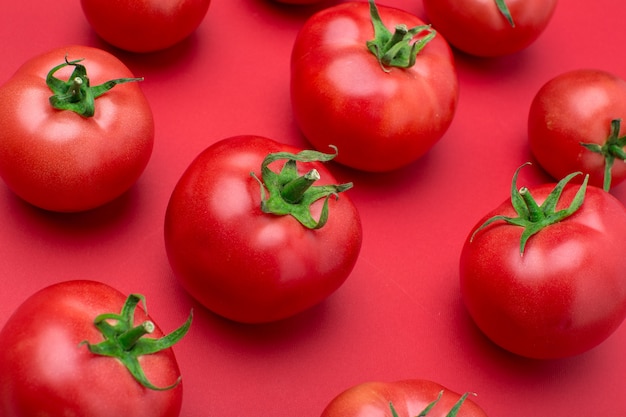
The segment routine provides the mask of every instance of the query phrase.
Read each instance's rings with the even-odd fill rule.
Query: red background
[[[299,26],[319,7],[277,5],[269,0],[214,0],[201,27],[189,39],[167,51],[145,55],[126,53],[105,45],[90,29],[76,0],[6,2],[0,15],[0,82],[6,81],[22,62],[39,53],[68,44],[94,45],[113,52],[144,80],[141,86],[152,106],[156,122],[155,150],[146,171],[129,193],[106,207],[82,214],[62,215],[40,211],[20,201],[0,183],[0,216],[2,223],[0,246],[0,326],[26,297],[48,284],[69,279],[87,278],[106,282],[125,292],[141,292],[147,296],[149,312],[166,332],[182,323],[193,306],[196,318],[188,336],[175,347],[184,382],[183,417],[232,416],[318,416],[326,404],[341,391],[362,381],[419,378],[432,379],[458,392],[478,392],[477,402],[492,416],[626,416],[626,324],[595,350],[573,358],[546,362],[519,358],[494,346],[475,327],[464,310],[459,296],[458,258],[465,236],[480,217],[507,197],[513,170],[530,159],[526,138],[526,118],[533,95],[549,79],[565,71],[585,67],[603,69],[625,78],[626,7],[611,0],[562,0],[557,7],[553,20],[539,40],[524,52],[498,59],[478,59],[456,53],[461,96],[455,120],[444,138],[428,155],[409,167],[389,174],[365,174],[331,165],[340,180],[352,180],[356,185],[349,193],[362,214],[364,241],[360,258],[348,282],[326,301],[301,315],[279,323],[256,326],[241,325],[219,318],[199,306],[182,290],[170,272],[162,237],[164,211],[173,186],[192,159],[213,141],[250,132],[306,148],[291,115],[288,91],[290,49]],[[379,0],[380,5],[398,6],[425,19],[420,0]],[[531,185],[549,180],[537,165],[522,171],[519,184]],[[626,185],[612,192],[626,203]]]

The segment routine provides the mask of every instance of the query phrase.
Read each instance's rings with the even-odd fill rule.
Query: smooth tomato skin
[[[427,417],[446,417],[449,412],[462,395],[451,391],[437,383],[426,380],[413,379],[390,382],[367,382],[352,387],[343,392],[333,399],[322,412],[321,417],[392,417],[389,403],[392,403],[399,417],[415,417],[437,398],[440,392],[444,391],[442,397],[429,413]],[[459,410],[457,417],[487,417],[485,412],[469,396],[463,403]]]
[[[508,21],[499,10],[495,0],[424,0],[424,8],[428,18],[436,30],[442,33],[451,45],[464,52],[475,56],[486,57],[494,57],[512,54],[521,51],[533,43],[543,32],[549,23],[556,7],[558,0],[505,0],[516,27],[512,27]]]
[[[151,109],[137,82],[119,84],[95,100],[95,116],[87,118],[71,111],[54,109],[48,102],[52,93],[45,82],[47,73],[55,66],[63,63],[66,54],[69,60],[82,58],[92,86],[117,78],[133,77],[131,71],[114,56],[100,49],[82,46],[69,46],[47,52],[28,61],[0,88],[0,175],[12,191],[27,202],[47,210],[63,212],[75,212],[95,208],[116,198],[128,190],[141,175],[148,163],[153,149],[154,123]],[[68,80],[72,69],[66,67],[55,74],[58,79]]]
[[[603,146],[609,136],[612,119],[622,119],[619,137],[626,135],[626,81],[608,72],[594,69],[579,69],[560,74],[543,85],[534,98],[530,107],[528,119],[528,138],[531,151],[539,164],[554,178],[561,178],[572,172],[580,171],[590,175],[589,182],[599,187],[603,185],[605,164],[604,157],[583,147],[580,143],[595,143]],[[611,171],[612,187],[626,179],[626,164],[616,159]]]
[[[131,2],[124,0],[81,0],[81,4],[84,15],[95,32],[103,39],[110,44],[126,51],[142,53],[158,51],[173,46],[189,36],[199,27],[208,11],[210,4],[210,0],[135,0]]]
[[[471,317],[486,336],[502,348],[522,356],[540,359],[562,358],[583,353],[598,345],[613,333],[626,317],[626,260],[623,256],[626,250],[626,208],[615,198],[598,187],[588,186],[584,203],[578,211],[561,222],[546,227],[528,240],[523,256],[520,256],[520,239],[523,228],[501,222],[496,222],[477,233],[470,243],[471,232],[462,250],[460,262],[460,283],[462,299]],[[509,200],[477,222],[477,227],[496,214],[516,217]],[[568,206],[580,185],[572,184],[566,187],[557,209]],[[541,204],[555,184],[549,184],[530,189],[537,202]]]
[[[165,217],[165,240],[168,257],[174,273],[187,291],[209,310],[234,321],[249,323],[271,322],[292,316],[320,302],[340,287],[353,269],[359,254],[362,238],[361,222],[356,208],[346,193],[341,193],[338,200],[330,198],[328,222],[321,229],[309,230],[292,217],[263,213],[260,208],[260,185],[249,173],[254,172],[261,179],[260,169],[263,159],[270,153],[281,151],[297,153],[298,149],[259,136],[238,136],[219,141],[202,152],[190,165],[180,179],[171,196]],[[322,177],[316,184],[337,183],[323,163],[302,163],[302,174],[314,166]],[[313,204],[313,215],[317,220],[322,200]],[[280,166],[278,162],[270,166],[278,172]]]
[[[85,340],[96,344],[104,339],[92,322],[101,313],[119,313],[126,299],[124,295],[115,289],[100,282],[82,280],[61,282],[38,291],[17,308],[0,332],[0,415],[10,417],[55,416],[105,417],[118,416],[155,417],[178,417],[182,402],[182,382],[172,390],[155,391],[142,387],[117,359],[92,354],[80,343]],[[168,349],[155,354],[143,356],[140,360],[148,378],[157,385],[168,386],[178,379],[179,371],[173,351]],[[139,307],[136,312],[136,323],[149,319]],[[151,337],[162,337],[163,333],[157,326]]]
[[[318,150],[328,149],[328,145],[336,145],[340,151],[335,161],[353,168],[374,172],[390,171],[409,164],[423,155],[441,138],[452,122],[458,98],[458,80],[451,50],[442,36],[438,34],[419,54],[415,65],[409,69],[391,68],[389,73],[383,71],[375,56],[367,50],[366,42],[374,38],[374,34],[368,4],[363,2],[349,2],[322,10],[310,17],[300,30],[293,47],[291,59],[291,102],[295,119],[304,136]],[[392,31],[396,24],[405,24],[410,27],[425,24],[420,19],[402,10],[378,5],[383,23]]]

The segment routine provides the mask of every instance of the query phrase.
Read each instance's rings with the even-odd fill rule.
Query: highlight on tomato
[[[139,81],[118,58],[101,49],[83,46],[66,46],[41,54],[24,63],[0,89],[3,116],[0,120],[0,176],[13,192],[32,205],[48,210],[62,212],[74,212],[92,209],[114,200],[128,190],[140,177],[148,163],[153,149],[154,123],[151,108],[139,86]]]
[[[475,401],[470,396],[476,395],[468,392],[462,395],[456,393],[435,382],[421,379],[409,379],[391,382],[367,382],[356,385],[342,392],[330,402],[322,412],[321,417],[443,417],[487,417],[487,415]]]
[[[336,145],[341,151],[336,158],[337,162],[356,169],[373,172],[389,171],[403,167],[419,159],[441,139],[453,120],[458,98],[458,81],[452,53],[445,39],[417,17],[403,10],[377,5],[371,0],[366,2],[348,2],[324,9],[311,16],[301,28],[294,43],[291,58],[290,94],[295,121],[306,139],[319,151],[324,151],[330,145]]]
[[[192,161],[179,180],[170,198],[165,217],[164,237],[167,254],[174,274],[186,290],[205,307],[217,314],[235,321],[247,323],[271,322],[293,316],[321,302],[340,287],[353,270],[361,248],[362,232],[359,214],[346,192],[353,183],[338,184],[324,163],[332,160],[337,154],[298,149],[264,137],[244,135],[220,140],[203,151]]]
[[[0,415],[8,417],[59,416],[103,417],[120,416],[151,417],[179,417],[183,393],[180,373],[172,346],[182,339],[191,326],[192,315],[178,328],[166,336],[146,311],[145,298],[139,294],[124,295],[116,289],[101,282],[85,280],[74,280],[57,283],[42,289],[27,298],[12,314],[0,332]]]
[[[580,185],[570,183],[580,172],[570,174],[557,183],[516,189],[520,166],[513,177],[510,199],[485,216],[471,231],[462,249],[460,260],[460,279],[461,295],[468,312],[480,330],[497,345],[518,355],[539,359],[563,358],[584,353],[602,343],[619,327],[626,317],[626,258],[622,255],[626,249],[626,209],[620,201],[602,189],[588,184],[588,175]]]
[[[516,53],[528,47],[535,42],[546,29],[553,15],[557,5],[557,0],[424,0],[424,9],[434,28],[445,36],[449,43],[458,49],[471,55],[482,57],[496,57]]]
[[[127,51],[142,53],[158,51],[171,47],[190,36],[200,26],[208,11],[210,4],[210,0],[81,0],[81,5],[84,15],[95,32],[104,40],[114,46]]]

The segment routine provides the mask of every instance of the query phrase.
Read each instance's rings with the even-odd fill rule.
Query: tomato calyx
[[[366,42],[367,47],[370,52],[375,55],[383,71],[390,72],[389,67],[410,68],[415,64],[418,53],[436,36],[436,31],[429,25],[419,25],[409,29],[405,24],[396,25],[394,34],[383,23],[374,0],[369,0],[370,13],[374,31],[374,39],[370,40]],[[416,35],[426,32],[425,36],[421,37],[414,41]]]
[[[518,174],[522,167],[531,163],[525,163],[515,171],[511,188],[511,203],[519,217],[510,217],[502,215],[493,216],[476,229],[470,238],[470,243],[477,233],[492,223],[498,221],[503,221],[511,225],[519,226],[524,228],[520,241],[520,256],[523,256],[526,245],[530,237],[547,227],[561,221],[575,213],[583,204],[587,186],[589,175],[586,175],[583,182],[572,201],[567,208],[556,211],[556,206],[565,187],[570,180],[582,172],[575,172],[560,180],[541,205],[538,205],[527,187],[522,187],[518,190],[516,185]]]
[[[453,406],[451,410],[446,414],[446,417],[456,417],[458,414],[460,408],[470,394],[469,392],[465,392]],[[426,408],[419,413],[416,417],[424,417],[428,415],[432,408],[436,405],[443,395],[443,390],[439,392],[439,393],[437,398],[426,406]],[[392,402],[389,402],[389,406],[393,417],[399,417],[394,407]],[[477,395],[475,394],[472,393],[472,395]]]
[[[117,358],[129,371],[136,380],[143,386],[150,389],[161,391],[171,389],[177,386],[181,380],[181,376],[172,384],[165,387],[157,387],[148,380],[138,360],[140,356],[156,353],[169,348],[179,341],[188,331],[191,325],[193,314],[192,312],[184,324],[169,334],[158,339],[145,337],[144,336],[153,332],[155,328],[154,323],[148,320],[134,327],[134,315],[137,304],[142,301],[144,311],[147,313],[144,296],[137,294],[131,294],[127,299],[120,314],[110,313],[101,314],[95,318],[94,324],[106,339],[98,344],[92,344],[85,340],[79,345],[86,345],[92,354]]]
[[[84,60],[83,58],[70,61],[65,56],[65,62],[56,66],[49,71],[46,78],[46,83],[53,93],[49,100],[50,104],[55,108],[61,110],[70,110],[84,117],[93,117],[95,113],[95,99],[111,89],[118,84],[129,82],[142,81],[144,78],[122,78],[110,80],[102,84],[91,87],[85,66],[78,63]],[[60,80],[54,76],[57,71],[67,66],[73,66],[74,70],[67,81]]]
[[[495,2],[501,14],[506,18],[509,23],[511,27],[515,27],[515,24],[509,9],[505,1],[506,0],[495,0]]]
[[[605,161],[603,185],[603,189],[608,192],[610,189],[612,177],[611,172],[615,159],[626,161],[626,152],[623,150],[626,145],[626,135],[619,137],[619,134],[621,126],[621,119],[615,119],[611,121],[610,134],[606,141],[603,145],[592,143],[581,143],[582,146],[591,151],[600,154],[604,157]]]
[[[262,178],[260,179],[251,171],[251,175],[260,184],[261,196],[261,210],[265,213],[269,213],[277,215],[291,215],[304,226],[310,229],[319,229],[326,224],[328,217],[328,200],[332,196],[338,199],[338,194],[353,187],[352,182],[336,185],[329,185],[317,186],[313,183],[321,178],[318,171],[313,169],[301,176],[298,172],[296,162],[326,162],[332,160],[337,154],[337,148],[331,145],[336,152],[332,155],[310,150],[305,150],[295,154],[287,152],[278,152],[267,155],[262,163],[261,170]],[[319,218],[316,222],[311,213],[310,207],[313,203],[321,198],[325,199]],[[269,168],[269,164],[279,160],[287,160],[280,172],[276,173]],[[269,194],[268,198],[266,189]]]

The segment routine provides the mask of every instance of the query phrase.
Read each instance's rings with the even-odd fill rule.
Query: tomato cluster
[[[233,136],[217,141],[197,155],[173,187],[163,219],[163,240],[170,267],[182,287],[207,310],[239,323],[268,323],[294,316],[330,297],[348,278],[357,264],[364,235],[358,206],[350,199],[351,182],[339,183],[333,173],[333,162],[355,170],[379,173],[399,169],[421,158],[443,137],[454,119],[460,89],[454,59],[455,49],[478,56],[497,56],[518,52],[535,41],[548,24],[557,0],[423,1],[430,24],[403,10],[377,5],[371,0],[328,6],[309,17],[294,40],[290,64],[290,98],[295,123],[314,150],[302,149],[258,135]],[[626,319],[626,258],[626,207],[609,192],[626,177],[626,143],[626,81],[602,70],[577,70],[553,78],[538,91],[528,113],[529,148],[538,163],[558,182],[518,188],[519,167],[513,174],[510,198],[480,220],[468,235],[459,258],[460,294],[469,315],[487,337],[507,351],[529,358],[550,359],[579,355],[604,342]],[[178,417],[183,399],[180,373],[172,348],[189,330],[193,316],[171,333],[165,335],[147,314],[143,296],[134,293],[127,297],[103,282],[63,281],[36,292],[17,309],[0,332],[0,415],[13,417],[47,415]],[[94,47],[68,46],[43,53],[24,63],[0,89],[4,112],[0,120],[0,178],[23,200],[46,211],[79,212],[102,206],[128,191],[143,173],[151,156],[155,132],[153,116],[138,79],[116,55]],[[149,0],[136,2],[81,0],[83,12],[97,34],[112,45],[136,53],[160,50],[180,42],[197,29],[209,8],[209,0],[188,0],[163,4]],[[470,391],[460,395],[431,380],[415,379],[390,382],[367,382],[349,388],[328,403],[321,417],[408,416],[486,417]],[[315,0],[279,0],[291,4],[310,4]]]

